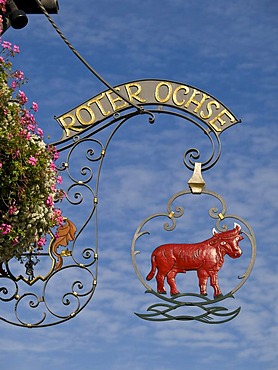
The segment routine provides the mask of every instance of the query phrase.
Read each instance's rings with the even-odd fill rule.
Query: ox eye
[[[227,243],[223,241],[219,244],[224,245]]]
[[[237,241],[241,238],[238,237],[236,237],[235,240]]]

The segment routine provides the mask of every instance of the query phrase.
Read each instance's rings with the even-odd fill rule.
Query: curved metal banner
[[[143,107],[157,105],[161,107],[166,106],[174,108],[188,113],[201,121],[205,124],[212,130],[219,134],[231,126],[240,122],[233,113],[218,100],[207,93],[194,87],[177,82],[162,80],[139,80],[120,85],[115,88],[122,96],[117,96],[112,90],[107,90],[91,98],[80,105],[58,117],[55,118],[64,130],[64,134],[61,140],[71,137],[93,126],[97,126],[100,122],[132,107],[128,102],[138,104]],[[122,95],[126,100],[123,100]]]

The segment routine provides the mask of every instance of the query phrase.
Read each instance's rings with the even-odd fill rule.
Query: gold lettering
[[[115,93],[111,90],[110,90],[106,92],[106,95],[110,102],[114,111],[116,111],[121,109],[129,105],[128,104],[128,103],[124,101],[122,105],[117,106],[115,103],[119,101],[123,101],[123,99],[119,96],[115,97],[117,98],[112,98],[111,94]],[[115,88],[116,91],[120,91],[120,88],[118,87]]]
[[[137,96],[141,93],[142,89],[142,86],[140,84],[136,83],[129,83],[131,84],[126,84],[125,86],[128,96],[129,100],[132,102],[133,98],[134,99],[142,103],[146,102],[146,99],[142,98],[139,96]],[[132,86],[133,88],[134,86],[137,90],[134,92],[131,91]]]
[[[155,97],[157,101],[163,103],[167,102],[170,98],[172,94],[172,85],[168,82],[160,82],[156,87],[155,93]],[[162,98],[160,95],[160,89],[162,86],[166,86],[168,92],[165,98]]]
[[[227,120],[222,119],[221,117],[225,115],[229,118],[231,123],[234,123],[236,120],[227,109],[223,109],[219,114],[210,121],[209,122],[210,125],[214,127],[216,131],[221,131],[221,128],[217,127],[215,124],[216,121],[218,121],[222,127],[225,123],[227,123]]]
[[[91,125],[95,120],[95,115],[92,109],[89,107],[85,105],[82,105],[76,109],[76,116],[79,121],[82,125]],[[83,110],[87,111],[90,117],[90,119],[89,121],[85,121],[81,115],[81,111]]]
[[[179,91],[183,89],[184,91],[185,89],[185,95],[189,93],[189,87],[185,85],[181,85],[179,86],[174,90],[173,97],[173,103],[174,101],[175,105],[180,106],[184,104],[185,102],[185,100],[184,99],[180,101],[178,101],[177,96]]]
[[[100,101],[105,95],[103,92],[102,94],[95,98],[89,101],[87,104],[89,106],[94,103],[96,103],[96,104],[100,110],[100,112],[101,112],[103,116],[108,116],[110,113],[109,109],[107,112],[106,112],[101,102]]]
[[[204,119],[209,119],[212,115],[213,113],[212,106],[215,105],[217,110],[218,108],[219,110],[220,105],[217,101],[213,100],[213,101],[208,102],[207,107],[208,114],[206,115],[202,110],[200,113],[200,117]]]
[[[70,131],[82,131],[82,129],[74,128],[73,125],[74,125],[76,121],[74,116],[71,114],[66,114],[59,118],[58,119],[65,130],[66,132],[66,136],[70,136]],[[69,118],[71,121],[68,123],[67,124]]]
[[[205,101],[207,99],[211,97],[206,94],[204,94],[199,91],[195,89],[193,89],[193,92],[191,96],[185,105],[186,108],[189,108],[189,105],[192,103],[197,105],[195,109],[194,110],[195,113],[198,113],[199,110]],[[196,96],[199,95],[203,95],[202,99],[199,101],[194,99],[195,95]]]
[[[193,87],[168,81],[156,81],[137,81],[118,86],[115,89],[102,92],[92,98],[78,107],[56,119],[65,131],[64,136],[70,136],[77,132],[83,131],[86,127],[96,123],[97,120],[101,120],[113,114],[115,119],[118,114],[117,111],[130,107],[133,101],[140,105],[156,103],[162,109],[164,104],[170,105],[184,111],[186,110],[202,120],[212,129],[219,134],[224,129],[237,122],[237,120],[228,109],[219,102],[209,95]]]

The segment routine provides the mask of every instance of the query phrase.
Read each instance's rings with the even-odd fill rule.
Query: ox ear
[[[241,226],[238,224],[234,222],[234,229],[237,229],[239,232],[241,230]]]
[[[212,235],[214,235],[218,234],[218,233],[214,227],[212,230]]]

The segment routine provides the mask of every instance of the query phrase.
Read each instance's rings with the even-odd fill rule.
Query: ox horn
[[[212,230],[212,235],[214,235],[218,234],[218,233],[214,227]]]
[[[236,229],[241,230],[241,226],[235,222],[234,223],[234,229]]]

